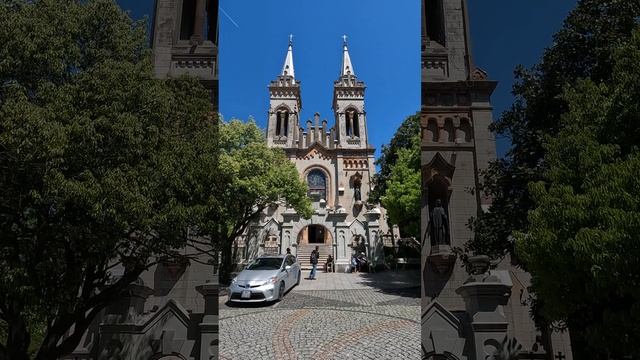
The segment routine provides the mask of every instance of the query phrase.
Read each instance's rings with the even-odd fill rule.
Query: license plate
[[[241,295],[241,298],[246,299],[250,299],[251,297],[251,291],[249,290],[244,290]]]

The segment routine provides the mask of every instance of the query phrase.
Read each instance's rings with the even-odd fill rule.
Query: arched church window
[[[313,169],[308,173],[307,178],[308,192],[308,196],[315,201],[318,201],[322,199],[326,199],[327,181],[325,174],[321,170],[317,169]]]
[[[276,114],[277,119],[276,120],[276,136],[282,136],[286,137],[288,133],[289,113],[287,110],[279,110]]]
[[[196,15],[196,0],[182,0],[182,10],[180,32],[180,40],[189,40],[193,36],[194,32],[195,21]]]
[[[452,119],[447,119],[445,120],[444,129],[446,137],[447,138],[443,139],[444,141],[452,143],[455,141],[455,130]]]
[[[182,0],[182,6],[180,28],[180,40],[188,40],[197,39],[200,41],[207,39],[215,42],[217,35],[217,5],[218,1],[206,0]]]
[[[470,123],[468,119],[463,119],[461,122],[460,127],[461,132],[462,130],[462,134],[464,141],[464,142],[469,143],[472,141],[473,136],[473,132]]]
[[[426,0],[425,12],[426,26],[426,32],[427,38],[440,44],[441,45],[445,46],[445,34],[443,0]]]
[[[207,40],[217,43],[218,19],[217,20],[218,10],[218,0],[206,0],[207,9],[206,7],[207,15],[207,21],[206,28]]]
[[[356,111],[352,109],[346,112],[347,117],[346,122],[346,132],[347,136],[354,137],[358,137],[360,136],[359,131],[359,122],[358,115],[357,111]]]
[[[427,132],[427,140],[431,142],[436,142],[439,140],[438,136],[439,130],[437,124],[437,120],[435,119],[428,119]]]

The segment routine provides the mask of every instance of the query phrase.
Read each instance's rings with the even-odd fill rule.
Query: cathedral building
[[[520,359],[572,359],[570,347],[567,334],[539,332],[530,316],[529,293],[530,276],[505,258],[498,264],[490,262],[487,256],[474,256],[469,259],[473,272],[468,275],[453,248],[462,248],[474,235],[467,225],[471,217],[490,209],[491,199],[484,196],[479,189],[482,171],[496,158],[495,141],[489,127],[493,119],[490,98],[498,83],[489,79],[487,74],[475,65],[471,53],[469,19],[466,0],[423,0],[422,55],[421,164],[423,188],[422,225],[422,337],[423,359],[443,359],[462,360],[499,359],[493,354],[510,351]]]
[[[266,135],[268,146],[282,149],[298,169],[301,179],[308,184],[308,195],[313,203],[314,213],[310,219],[304,219],[292,209],[281,207],[266,210],[258,221],[250,226],[242,237],[236,240],[237,261],[245,262],[265,253],[284,253],[287,248],[297,255],[304,268],[309,267],[308,261],[311,250],[318,246],[320,250],[320,264],[329,254],[334,257],[337,271],[343,271],[348,265],[354,252],[364,252],[369,259],[379,264],[383,261],[383,236],[390,232],[386,222],[384,209],[368,202],[368,195],[372,188],[372,179],[375,171],[374,158],[375,149],[368,142],[369,125],[365,108],[365,83],[357,77],[350,55],[345,35],[343,41],[342,62],[338,78],[334,81],[332,109],[335,121],[332,127],[317,113],[310,119],[304,121],[300,118],[302,107],[301,80],[296,78],[293,56],[293,45],[290,39],[284,63],[281,72],[268,86],[270,97]]]
[[[148,359],[157,360],[218,359],[218,285],[214,267],[206,262],[210,256],[202,255],[204,261],[176,262],[164,260],[143,273],[118,302],[104,309],[95,319],[76,350],[64,359]],[[158,78],[174,78],[187,75],[196,77],[210,91],[212,115],[218,110],[218,0],[155,0],[151,42],[155,75]],[[114,269],[115,277],[119,269]]]

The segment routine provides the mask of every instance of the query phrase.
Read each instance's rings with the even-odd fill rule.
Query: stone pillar
[[[293,229],[294,221],[299,217],[296,212],[292,209],[286,209],[283,215],[283,222],[281,226],[281,253],[285,253],[286,248],[290,248],[292,255],[297,256],[297,238],[294,238],[298,235],[293,233]]]
[[[512,283],[508,271],[501,271],[489,270],[489,258],[485,256],[476,256],[469,259],[474,269],[473,274],[456,292],[463,297],[466,311],[471,321],[471,338],[474,357],[470,359],[483,360],[494,354],[507,335],[508,321],[504,312],[504,308],[511,294]]]
[[[217,359],[218,353],[218,302],[219,284],[207,283],[202,285],[197,286],[196,290],[203,296],[205,303],[204,315],[198,327],[200,335],[200,359]]]
[[[286,113],[282,111],[279,112],[280,123],[280,127],[279,131],[280,137],[286,137],[286,131],[285,133],[286,126],[285,122],[287,121]]]
[[[204,28],[206,16],[205,0],[196,0],[195,17],[193,33],[191,40],[194,43],[198,44],[202,44],[204,37]]]
[[[380,235],[380,228],[379,219],[381,216],[381,211],[377,208],[373,208],[365,214],[367,221],[367,255],[371,264],[374,266],[383,262],[383,249],[382,238]]]
[[[302,149],[303,148],[305,143],[304,130],[303,128],[299,128],[298,139],[298,148]]]
[[[318,113],[317,112],[314,116],[314,141],[320,143],[322,143],[320,129],[320,117]]]
[[[335,225],[334,244],[335,262],[336,272],[344,272],[346,267],[350,266],[351,253],[347,238],[349,231],[348,224],[346,223],[347,213],[344,208],[341,207],[335,210],[337,211],[329,216]]]

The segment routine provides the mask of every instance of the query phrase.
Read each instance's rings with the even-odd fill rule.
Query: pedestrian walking
[[[317,265],[319,256],[319,246],[315,246],[317,247],[311,252],[310,258],[310,262],[312,266],[312,268],[309,277],[310,280],[315,280],[316,273],[317,269]]]

